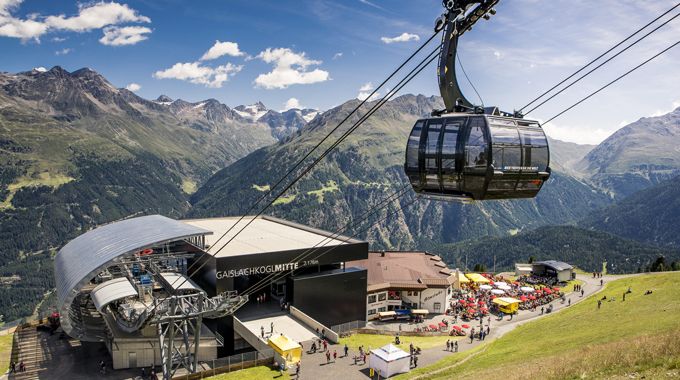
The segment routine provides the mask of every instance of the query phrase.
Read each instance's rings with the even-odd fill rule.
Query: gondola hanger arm
[[[496,12],[493,8],[500,0],[442,0],[446,12],[435,21],[435,32],[444,29],[441,47],[438,71],[438,81],[441,95],[444,101],[445,109],[433,111],[433,115],[439,115],[452,112],[483,113],[497,113],[495,106],[487,110],[480,106],[476,106],[464,96],[457,80],[455,67],[458,39],[476,23],[481,18],[488,19]]]

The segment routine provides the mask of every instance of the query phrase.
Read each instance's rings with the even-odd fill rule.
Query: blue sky
[[[442,12],[440,0],[204,1],[145,0],[141,1],[91,2],[24,0],[0,0],[0,71],[15,72],[58,65],[72,71],[87,66],[101,73],[119,88],[131,85],[140,96],[152,99],[162,94],[191,101],[215,98],[231,106],[262,101],[271,109],[284,109],[288,103],[326,110],[360,94],[361,90],[377,84],[432,33],[433,20]],[[508,111],[519,107],[673,5],[674,1],[614,0],[502,0],[490,22],[481,22],[461,39],[460,56],[486,105],[497,105]],[[641,117],[664,113],[680,105],[680,46],[545,127],[556,138],[585,143],[597,143],[622,126]],[[678,18],[561,96],[529,115],[544,121],[583,96],[676,41],[680,35],[680,22]],[[438,94],[434,67],[426,70],[403,91],[429,95]],[[467,98],[476,101],[476,95],[465,86]]]

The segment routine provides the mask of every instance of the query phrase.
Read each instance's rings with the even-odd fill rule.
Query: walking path
[[[300,380],[312,379],[365,380],[369,378],[369,371],[367,363],[354,364],[353,356],[358,355],[358,351],[350,349],[348,357],[343,357],[343,345],[329,345],[330,352],[337,351],[338,358],[334,363],[331,356],[331,363],[327,363],[325,352],[320,352],[313,354],[304,354],[301,363]],[[500,322],[497,317],[491,316],[491,328],[490,333],[483,342],[476,338],[471,344],[469,336],[458,338],[459,353],[467,351],[482,344],[486,341],[497,339],[517,327],[527,322],[532,321],[550,314],[540,314],[540,308],[537,312],[527,311],[520,311],[511,319],[507,316]],[[604,276],[600,278],[594,278],[589,274],[578,274],[576,278],[585,282],[582,286],[584,293],[582,298],[578,292],[569,293],[564,297],[571,300],[571,305],[575,304],[598,292],[603,288],[600,284],[601,278],[605,284],[612,280],[624,278],[628,276]],[[431,365],[447,356],[456,354],[448,351],[443,346],[423,350],[418,357],[418,367]],[[568,302],[563,303],[558,299],[551,303],[553,307],[553,313],[558,312],[568,306]],[[409,340],[407,336],[402,336],[401,348],[408,352]],[[468,323],[478,331],[479,327],[476,321]],[[294,367],[289,373],[294,376]],[[485,327],[488,321],[485,317],[484,321]],[[373,349],[378,347],[369,347]]]

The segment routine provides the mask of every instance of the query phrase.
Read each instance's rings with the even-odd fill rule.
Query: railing
[[[199,362],[198,373],[175,376],[172,378],[176,380],[201,379],[210,376],[214,376],[219,374],[231,372],[260,365],[268,365],[273,363],[274,352],[273,348],[268,350],[257,353],[257,351],[234,355],[228,357]]]
[[[349,322],[343,324],[331,326],[331,330],[335,332],[340,335],[349,333],[355,330],[363,328],[366,326],[366,321],[359,320],[355,321]]]

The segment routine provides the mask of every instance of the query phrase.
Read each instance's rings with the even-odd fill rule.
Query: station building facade
[[[220,298],[229,291],[247,294],[249,299],[236,313],[255,304],[259,294],[269,302],[289,304],[326,327],[364,319],[366,314],[367,270],[346,265],[351,261],[367,259],[368,243],[279,219],[262,216],[257,218],[237,236],[234,235],[252,218],[245,217],[237,226],[238,217],[185,220],[175,220],[158,215],[149,215],[115,222],[93,229],[72,240],[59,251],[55,259],[55,277],[61,325],[65,333],[82,341],[105,343],[112,356],[114,368],[143,367],[162,362],[158,330],[154,321],[159,320],[156,304],[170,295],[191,297],[197,294]],[[204,318],[200,327],[200,348],[197,353],[198,360],[208,360],[256,348],[234,331],[234,315]]]
[[[456,272],[448,268],[439,256],[420,251],[382,251],[378,252],[369,252],[367,259],[348,262],[348,266],[363,268],[367,270],[368,274],[366,304],[366,320],[378,319],[378,313],[383,312],[404,309],[424,309],[431,313],[444,313],[451,298],[452,290],[457,287],[458,279]]]

